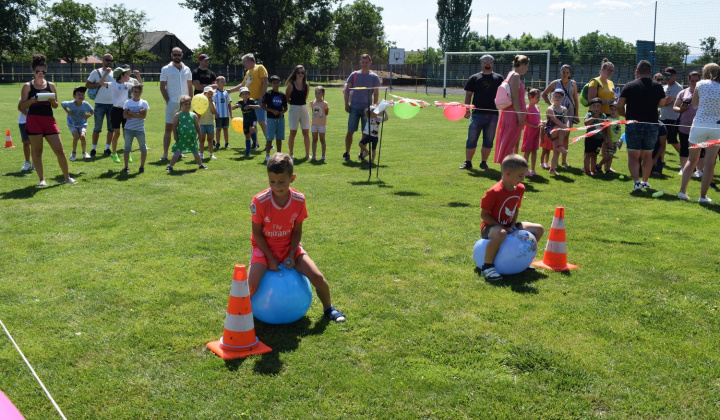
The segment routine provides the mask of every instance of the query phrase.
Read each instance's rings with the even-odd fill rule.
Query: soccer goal
[[[462,89],[465,83],[470,76],[481,71],[480,56],[490,54],[495,58],[494,71],[504,76],[512,69],[512,62],[515,55],[520,54],[526,55],[530,60],[530,66],[527,74],[523,77],[526,87],[535,87],[543,89],[549,84],[550,76],[550,50],[535,50],[531,51],[496,51],[474,52],[444,52],[443,86],[443,97],[446,97],[448,88]]]

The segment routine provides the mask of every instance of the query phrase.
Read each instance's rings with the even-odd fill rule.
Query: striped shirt
[[[229,114],[230,94],[226,91],[216,90],[213,100],[215,105],[218,118],[229,118]]]

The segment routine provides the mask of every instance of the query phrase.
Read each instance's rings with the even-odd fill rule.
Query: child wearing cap
[[[241,87],[239,92],[241,100],[231,107],[234,109],[240,108],[243,116],[243,132],[245,136],[245,155],[246,157],[250,156],[252,149],[257,148],[257,130],[256,126],[257,122],[257,118],[255,110],[260,109],[260,107],[256,100],[250,98],[250,90],[246,87]]]
[[[83,159],[89,159],[90,155],[86,151],[86,140],[85,136],[87,127],[87,119],[95,113],[91,105],[85,101],[85,93],[87,89],[83,86],[78,86],[73,91],[73,101],[66,101],[62,102],[62,107],[67,114],[67,124],[73,136],[73,146],[71,155],[69,161],[75,161],[77,145],[79,140],[81,144]]]
[[[602,147],[604,141],[609,141],[610,137],[608,128],[592,136],[585,137],[584,164],[584,174],[594,176],[599,165],[597,165],[597,157]],[[607,118],[606,114],[601,112],[602,104],[602,98],[596,97],[589,101],[589,111],[585,116],[584,122],[585,126],[595,125],[604,123]],[[594,128],[588,130],[594,130]]]
[[[211,86],[205,86],[203,92],[203,93],[208,99],[209,104],[207,110],[202,114],[198,114],[199,119],[198,120],[200,127],[200,140],[199,144],[200,158],[204,160],[204,146],[206,139],[207,141],[211,159],[216,159],[213,148],[215,133],[215,121],[217,113],[213,99],[215,91]]]
[[[547,120],[545,126],[545,132],[552,141],[553,145],[553,153],[549,173],[552,175],[558,175],[556,168],[558,164],[558,158],[560,153],[566,154],[568,150],[563,147],[563,142],[568,135],[568,131],[563,130],[567,128],[568,115],[567,108],[561,105],[565,95],[563,89],[558,88],[553,91],[552,98],[553,105],[547,109],[546,114]]]
[[[119,67],[113,71],[114,81],[110,83],[109,87],[111,91],[113,99],[113,109],[111,114],[111,118],[113,133],[111,144],[111,158],[116,163],[122,163],[117,153],[117,142],[120,136],[121,126],[125,126],[124,109],[124,103],[128,100],[128,96],[133,85],[129,80],[130,69]],[[142,79],[138,70],[135,70],[134,73],[139,83],[142,84]]]
[[[284,93],[279,91],[281,80],[278,75],[272,75],[269,79],[273,90],[268,91],[263,95],[260,108],[267,112],[267,119],[266,146],[265,150],[266,154],[265,160],[268,161],[270,157],[269,153],[271,149],[273,140],[277,140],[277,152],[281,152],[281,141],[284,140],[285,124],[284,114],[287,112],[288,106],[287,96]]]

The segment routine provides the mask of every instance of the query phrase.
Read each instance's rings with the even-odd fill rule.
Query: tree
[[[35,32],[33,39],[33,44],[45,53],[49,61],[57,61],[62,59],[69,63],[72,71],[72,65],[79,59],[87,57],[93,50],[96,27],[96,14],[93,6],[76,3],[72,0],[64,0],[44,9],[43,15],[40,19],[43,24]]]
[[[689,53],[689,49],[688,45],[682,42],[678,42],[674,43],[665,43],[657,44],[655,48],[656,52],[656,61],[659,66],[682,66],[685,62],[686,57]]]
[[[8,58],[23,51],[24,43],[30,33],[29,24],[31,16],[37,15],[41,6],[44,4],[44,0],[1,0],[0,27],[0,56],[3,58]]]
[[[713,62],[717,63],[720,59],[720,49],[716,48],[717,39],[711,36],[700,40],[702,55],[693,61],[693,64],[704,64],[708,63]]]
[[[357,64],[360,60],[360,56],[365,53],[370,54],[374,62],[378,63],[387,62],[389,44],[386,40],[381,13],[383,8],[372,4],[367,0],[356,0],[351,4],[340,7],[335,13],[335,20],[337,24],[334,43],[339,52],[340,62],[344,64]]]
[[[436,14],[436,18],[439,28],[439,36],[438,41],[441,49],[446,52],[466,51],[467,49],[472,0],[438,0],[438,10]]]
[[[438,65],[442,64],[443,54],[441,50],[430,47],[429,46],[429,50],[419,50],[416,52],[412,52],[408,54],[405,60],[405,64],[412,65],[423,65],[427,63],[429,65]]]
[[[596,30],[580,37],[577,41],[577,53],[574,64],[595,64],[600,65],[603,57],[610,59],[616,65],[627,65],[634,66],[636,63],[636,49],[634,45],[625,41],[618,37],[607,34],[602,35]]]
[[[140,63],[149,61],[157,58],[155,55],[142,48],[142,33],[148,20],[144,11],[138,12],[126,9],[123,4],[114,4],[113,6],[103,8],[100,12],[100,21],[107,24],[110,32],[109,37],[112,41],[103,48],[113,55],[116,62],[123,63]]]

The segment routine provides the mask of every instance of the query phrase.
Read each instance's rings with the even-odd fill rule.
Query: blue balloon
[[[534,260],[537,250],[537,243],[533,234],[524,230],[517,230],[507,235],[501,245],[495,258],[494,263],[496,270],[499,274],[517,274],[527,269]],[[473,258],[477,266],[481,268],[484,263],[485,254],[485,250],[489,241],[488,239],[480,239],[475,244],[473,248]]]
[[[626,142],[625,133],[623,133],[621,137],[622,142],[624,143]]]
[[[311,304],[312,298],[312,292],[309,280],[294,269],[290,269],[281,264],[278,272],[268,270],[261,280],[258,290],[251,298],[252,311],[255,318],[263,322],[271,324],[287,324],[298,320],[306,314]]]

